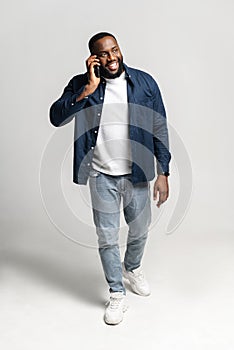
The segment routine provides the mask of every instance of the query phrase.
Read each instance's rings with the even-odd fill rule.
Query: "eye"
[[[103,52],[104,53],[100,53],[99,56],[99,57],[104,58],[107,56],[107,53]]]
[[[116,48],[112,50],[113,53],[117,53],[118,51],[118,49]]]

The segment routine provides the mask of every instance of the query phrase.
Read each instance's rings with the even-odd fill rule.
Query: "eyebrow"
[[[118,46],[116,45],[112,47],[111,50],[116,49],[114,48],[118,48]],[[105,52],[108,52],[106,50],[97,51],[100,53]]]

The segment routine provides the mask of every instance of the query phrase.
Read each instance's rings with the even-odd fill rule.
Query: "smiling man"
[[[89,184],[92,203],[93,218],[96,228],[100,256],[106,280],[109,286],[110,298],[105,312],[104,319],[107,324],[118,324],[123,320],[123,312],[127,310],[125,281],[128,281],[133,292],[142,296],[148,296],[150,292],[149,285],[145,278],[142,268],[142,259],[148,235],[148,231],[151,220],[151,205],[150,182],[155,176],[155,158],[157,167],[157,176],[153,189],[153,199],[157,201],[157,208],[168,199],[168,186],[169,164],[171,157],[168,147],[168,134],[165,110],[160,91],[156,82],[148,73],[129,67],[123,62],[123,57],[116,39],[111,33],[102,32],[93,36],[89,42],[90,55],[86,61],[87,72],[73,77],[65,88],[61,97],[50,107],[50,119],[52,124],[57,127],[65,124],[75,118],[74,162],[73,173],[73,181],[77,184]],[[121,260],[118,239],[120,223],[121,201],[123,205],[123,212],[128,228],[127,244],[123,262]]]

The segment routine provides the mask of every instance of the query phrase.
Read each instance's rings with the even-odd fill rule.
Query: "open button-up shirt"
[[[127,82],[128,105],[129,115],[129,137],[131,146],[132,166],[132,170],[131,175],[133,184],[150,181],[155,177],[155,164],[154,160],[156,159],[157,169],[158,174],[169,172],[169,164],[171,157],[169,149],[168,133],[166,117],[166,113],[159,88],[155,80],[149,74],[137,69],[131,68],[124,64]],[[74,119],[75,121],[73,171],[73,181],[78,184],[87,184],[91,167],[93,154],[97,139],[105,93],[105,79],[101,78],[100,83],[94,92],[80,101],[76,102],[77,97],[81,94],[88,82],[88,75],[85,73],[73,77],[65,88],[61,97],[53,103],[50,109],[50,120],[53,125],[57,127],[64,125]]]

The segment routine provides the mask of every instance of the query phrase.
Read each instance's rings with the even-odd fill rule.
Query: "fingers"
[[[157,203],[157,207],[160,207],[161,203],[162,204],[167,200],[168,196],[168,192],[166,191],[162,191],[160,192],[159,190],[159,199]]]
[[[94,87],[94,88],[98,86],[100,82],[100,76],[96,76],[95,72],[94,67],[98,65],[99,66],[100,66],[100,62],[96,55],[91,55],[86,61],[87,70],[88,72],[88,76],[89,84]]]
[[[161,205],[162,204],[166,201],[169,195],[169,193],[168,188],[162,188],[159,186],[156,185],[154,186],[153,199],[156,200],[158,199],[157,205],[158,209]]]
[[[100,65],[100,62],[96,55],[91,55],[86,61],[86,65],[88,70],[89,69],[95,65],[98,64],[96,65]]]

